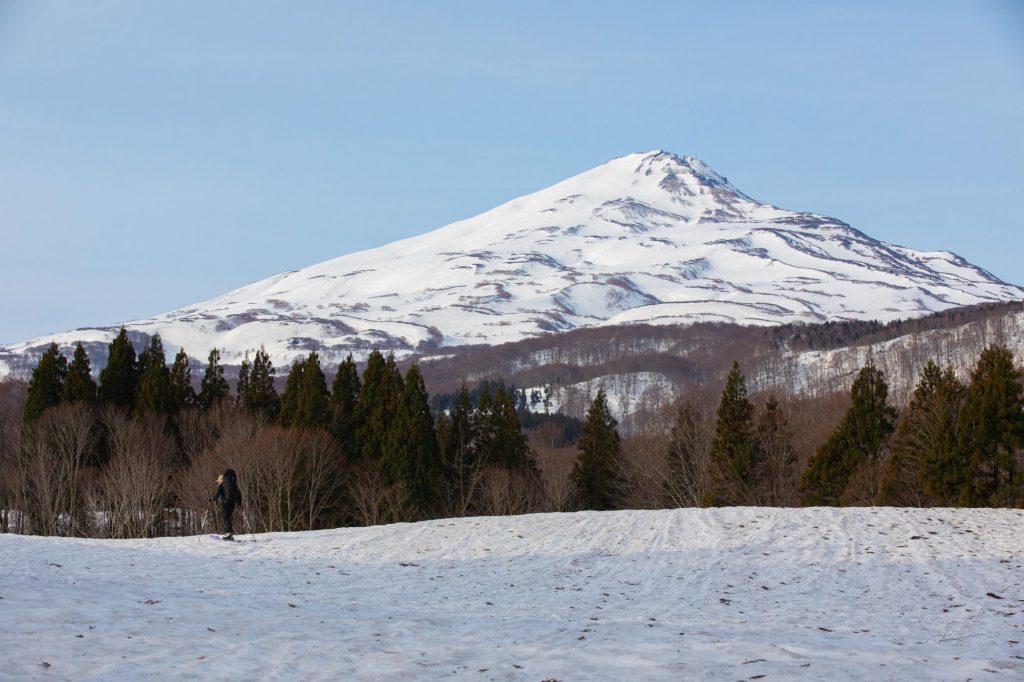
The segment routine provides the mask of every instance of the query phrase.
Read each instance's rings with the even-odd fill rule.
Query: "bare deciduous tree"
[[[684,400],[680,404],[667,449],[667,475],[664,485],[665,494],[672,506],[683,507],[700,506],[707,495],[710,482],[711,446],[715,425],[714,405],[709,401],[696,402]]]

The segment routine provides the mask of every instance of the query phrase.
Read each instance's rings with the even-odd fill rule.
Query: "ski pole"
[[[256,540],[252,527],[247,514],[243,507],[242,512],[243,518],[252,538],[252,540],[255,544]]]
[[[209,514],[209,509],[206,509],[201,519],[200,526],[200,533],[197,538],[197,542],[200,541],[204,532],[206,525],[207,518]]]

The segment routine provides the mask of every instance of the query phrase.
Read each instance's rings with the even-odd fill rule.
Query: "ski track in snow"
[[[642,680],[757,679],[966,680],[1024,679],[1024,590],[1020,510],[727,508],[563,514],[453,519],[366,528],[257,535],[257,542],[229,543],[198,537],[111,541],[0,535],[0,679],[305,679]]]

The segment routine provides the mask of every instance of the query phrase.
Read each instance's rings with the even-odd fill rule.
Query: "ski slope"
[[[7,679],[258,679],[679,680],[723,679],[996,680],[1024,677],[1024,582],[1021,510],[776,509],[736,508],[563,514],[441,520],[417,524],[257,536],[258,542],[228,543],[197,537],[131,541],[104,541],[0,535],[0,677]]]

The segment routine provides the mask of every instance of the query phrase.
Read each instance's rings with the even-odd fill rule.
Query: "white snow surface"
[[[351,351],[359,358],[375,347],[395,350],[399,356],[443,346],[513,341],[543,333],[603,324],[720,321],[757,325],[848,319],[891,319],[912,317],[955,306],[1024,298],[1024,289],[1003,282],[952,253],[916,251],[878,241],[831,217],[782,209],[748,197],[698,159],[657,151],[628,155],[484,213],[418,236],[271,277],[210,300],[148,319],[126,323],[129,330],[161,334],[170,353],[182,347],[201,361],[211,347],[221,348],[224,363],[237,364],[245,353],[264,345],[279,367],[315,348],[329,365]],[[52,340],[68,348],[81,338],[108,343],[117,328],[79,330],[47,336],[0,350],[10,354],[32,354]]]
[[[992,680],[1024,678],[1024,588],[1020,510],[728,508],[562,514],[437,520],[423,523],[256,536],[257,542],[227,543],[203,537],[108,541],[0,535],[0,677],[7,679],[272,679],[673,680],[799,679],[804,680]]]

